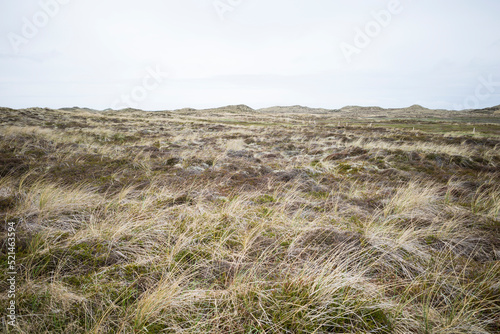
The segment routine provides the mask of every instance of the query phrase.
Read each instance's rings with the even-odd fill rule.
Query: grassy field
[[[366,118],[346,112],[316,114],[255,112],[229,108],[203,111],[189,109],[159,112],[28,109],[20,110],[0,109],[0,236],[1,240],[0,301],[3,333],[486,333],[500,333],[500,115],[444,115],[440,119],[393,114],[379,118]],[[16,227],[16,327],[8,326],[8,227]]]

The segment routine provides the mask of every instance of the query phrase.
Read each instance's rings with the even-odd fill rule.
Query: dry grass
[[[0,129],[0,207],[3,268],[7,268],[6,242],[8,221],[17,223],[17,326],[11,332],[34,333],[494,333],[500,332],[500,232],[499,139],[493,136],[452,135],[364,125],[362,119],[345,120],[346,115],[269,114],[232,111],[118,112],[59,111],[34,109],[19,111],[6,110]],[[6,270],[1,271],[0,307],[7,308]],[[482,125],[493,131],[494,121]],[[8,331],[4,316],[3,331]]]

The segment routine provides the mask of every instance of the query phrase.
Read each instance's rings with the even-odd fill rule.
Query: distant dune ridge
[[[255,109],[243,104],[239,105],[230,105],[216,108],[200,109],[205,111],[214,110],[212,111],[231,112],[241,112],[276,113],[303,113],[308,114],[342,113],[359,114],[366,113],[393,114],[397,113],[402,114],[410,113],[411,114],[418,114],[451,113],[469,113],[500,114],[500,105],[481,109],[456,110],[436,109],[429,109],[417,104],[408,107],[400,108],[384,108],[376,106],[346,106],[339,109],[316,108],[298,105],[288,106],[277,106]],[[91,109],[85,108],[74,107],[72,108],[62,108],[63,110],[80,109],[91,111]],[[183,108],[178,111],[195,111],[200,110],[193,108]],[[125,110],[120,111],[140,111],[140,109],[129,108]]]
[[[157,110],[160,111],[173,111],[188,112],[203,111],[226,112],[261,113],[286,113],[309,114],[325,114],[332,113],[349,114],[349,116],[387,116],[396,114],[405,115],[414,115],[423,114],[431,116],[435,115],[452,113],[456,115],[460,115],[473,113],[480,114],[495,115],[500,114],[500,105],[479,109],[454,110],[438,109],[430,109],[417,104],[408,107],[398,108],[384,108],[376,106],[357,106],[355,105],[345,106],[339,109],[316,108],[298,105],[288,106],[277,106],[255,109],[243,104],[238,105],[230,105],[214,108],[203,109],[187,108],[172,110]],[[75,106],[71,107],[58,108],[59,110],[66,111],[73,111],[100,112],[101,110]],[[139,112],[144,110],[134,108],[125,108],[127,109],[115,110],[122,112]],[[45,108],[34,107],[30,108],[25,108],[25,110],[39,111],[52,108]],[[115,111],[109,108],[101,111]],[[0,107],[0,111],[3,109],[13,109]]]

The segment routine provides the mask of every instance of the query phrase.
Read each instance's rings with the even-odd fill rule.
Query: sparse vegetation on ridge
[[[243,105],[203,111],[191,109],[155,112],[133,110],[96,112],[86,109],[2,109],[0,116],[0,207],[2,251],[0,255],[0,309],[6,309],[6,222],[17,222],[17,281],[18,331],[22,333],[451,333],[500,333],[500,127],[498,114],[480,114],[480,121],[471,120],[472,113],[444,113],[440,121],[421,120],[437,113],[414,107],[418,120],[400,110],[387,112],[378,118],[362,117],[352,109],[314,114],[255,111]]]

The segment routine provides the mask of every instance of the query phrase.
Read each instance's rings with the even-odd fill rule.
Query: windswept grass
[[[9,120],[0,126],[0,203],[2,252],[0,257],[3,269],[7,268],[7,223],[16,222],[17,300],[17,326],[9,329],[3,317],[3,332],[38,333],[486,333],[500,333],[500,230],[499,141],[494,137],[436,133],[367,125],[364,120],[345,120],[346,115],[268,114],[218,110],[216,114],[191,110],[172,112],[115,112],[31,110],[5,112]],[[1,270],[0,290],[7,291],[6,270]],[[10,298],[2,291],[0,307],[6,309]],[[411,126],[411,119],[405,119],[405,127]]]

